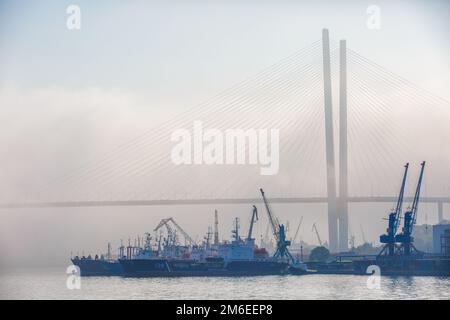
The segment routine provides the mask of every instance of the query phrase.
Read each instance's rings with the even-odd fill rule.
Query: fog
[[[328,27],[334,40],[346,37],[350,48],[426,90],[420,91],[408,86],[383,85],[375,78],[366,79],[356,57],[349,56],[349,169],[349,194],[354,195],[397,195],[404,162],[412,162],[406,193],[413,194],[420,161],[427,160],[423,196],[450,196],[450,138],[449,47],[447,39],[449,3],[434,0],[427,8],[419,2],[380,2],[383,14],[382,27],[379,31],[368,30],[365,24],[367,3],[348,1],[340,5],[324,1],[317,5],[284,1],[280,2],[210,3],[195,0],[192,4],[137,1],[129,5],[118,2],[96,4],[79,0],[82,15],[81,30],[67,31],[65,4],[4,1],[0,6],[0,185],[0,203],[47,201],[226,198],[260,198],[259,188],[264,187],[268,197],[325,197],[325,156],[322,114],[308,111],[306,107],[322,108],[320,79],[304,77],[300,64],[298,88],[317,87],[287,94],[279,105],[298,100],[303,112],[294,105],[282,112],[269,99],[288,93],[286,87],[268,90],[256,86],[260,98],[242,102],[242,108],[229,112],[215,103],[204,102],[309,45],[320,38],[322,27]],[[71,254],[104,252],[108,241],[116,248],[121,242],[153,230],[161,218],[174,217],[192,237],[201,240],[213,222],[214,208],[219,211],[221,239],[230,239],[233,217],[240,217],[242,232],[246,233],[252,205],[218,205],[190,205],[0,209],[0,264],[2,268],[21,266],[67,266]],[[212,128],[280,128],[280,172],[274,177],[259,176],[259,166],[225,166],[175,167],[170,161],[170,133],[177,127],[190,129],[197,118]],[[294,229],[303,215],[300,238],[309,243],[318,244],[311,227],[316,222],[322,240],[328,240],[326,204],[272,204],[274,213]],[[394,204],[350,204],[350,232],[362,243],[361,224],[368,240],[375,243],[385,228],[384,219]],[[335,144],[338,150],[338,55],[332,51]],[[422,203],[418,224],[438,222],[436,204]],[[258,239],[265,233],[267,222],[265,210],[259,202],[260,219],[255,230]],[[320,75],[320,49],[318,45],[308,57],[319,56],[310,69]],[[446,204],[443,215],[448,219],[450,215]]]

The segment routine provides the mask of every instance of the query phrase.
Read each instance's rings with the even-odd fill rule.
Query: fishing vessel
[[[234,221],[231,241],[219,242],[218,229],[217,210],[215,216],[215,223],[214,242],[210,241],[212,233],[209,228],[203,244],[198,245],[173,218],[162,219],[154,231],[161,233],[153,239],[147,232],[143,247],[139,236],[135,245],[131,247],[131,240],[126,248],[121,244],[119,251],[118,258],[112,259],[110,245],[108,245],[108,254],[99,256],[78,257],[72,258],[72,263],[80,268],[81,276],[109,276],[120,275],[128,277],[154,277],[165,276],[169,277],[190,276],[244,276],[293,274],[298,275],[307,274],[307,268],[305,264],[291,255],[288,249],[290,241],[286,240],[285,228],[272,213],[266,198],[262,189],[260,189],[276,243],[276,252],[270,257],[267,250],[257,246],[252,234],[254,224],[258,219],[258,212],[256,206],[253,207],[248,233],[245,238],[241,238],[238,217]],[[185,245],[180,245],[178,234],[184,235]],[[163,237],[161,228],[166,228],[167,236]]]
[[[255,244],[255,239],[251,238],[251,231],[248,238],[242,239],[239,234],[239,221],[236,217],[233,232],[233,240],[216,245],[206,245],[201,251],[208,255],[201,259],[193,259],[186,255],[185,258],[181,257],[172,257],[162,258],[158,256],[150,254],[130,259],[118,259],[123,271],[123,275],[129,277],[158,277],[203,276],[245,276],[268,275],[276,275],[287,274],[289,271],[289,261],[285,259],[281,259],[265,256],[261,258],[261,251]]]

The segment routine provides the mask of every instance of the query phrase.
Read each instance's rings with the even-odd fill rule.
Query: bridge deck
[[[0,209],[17,208],[41,208],[64,207],[98,207],[121,206],[144,206],[167,205],[192,205],[215,204],[241,204],[262,203],[262,199],[257,198],[225,199],[194,199],[164,200],[135,200],[113,201],[82,201],[60,202],[41,202],[19,203],[12,203],[0,204]],[[348,203],[395,203],[398,197],[384,196],[367,196],[365,197],[348,197]],[[294,198],[270,198],[271,203],[327,203],[327,197],[296,197]],[[420,202],[435,203],[450,203],[450,197],[423,197]],[[412,197],[404,197],[406,202],[412,201]]]

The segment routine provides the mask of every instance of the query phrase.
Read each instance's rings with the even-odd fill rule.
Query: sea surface
[[[66,282],[68,278],[65,268],[51,268],[31,270],[0,270],[0,299],[441,299],[450,300],[450,277],[381,277],[379,287],[372,281],[368,281],[373,285],[367,286],[368,276],[341,275],[263,276],[253,277],[197,277],[175,278],[151,278],[141,279],[114,277],[81,277],[80,289],[68,289]]]

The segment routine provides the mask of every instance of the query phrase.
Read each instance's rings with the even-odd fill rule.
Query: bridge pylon
[[[341,39],[339,48],[340,56],[339,97],[339,209],[338,213],[339,241],[339,251],[343,252],[348,250],[348,242],[349,238],[348,231],[348,162],[347,127],[347,70],[346,47],[346,41]]]
[[[335,161],[333,123],[332,93],[331,74],[329,33],[327,29],[322,29],[323,64],[324,96],[325,135],[326,157],[327,187],[328,209],[329,246],[331,252],[338,252],[338,221],[337,216],[338,206],[336,194],[336,184]]]
[[[329,248],[331,252],[348,251],[348,176],[347,129],[347,85],[346,40],[340,40],[340,56],[339,117],[339,198],[337,198],[336,185],[335,154],[334,142],[333,119],[331,72],[329,33],[327,29],[323,29],[322,34],[323,60],[324,100],[326,160],[328,212],[329,244]]]

